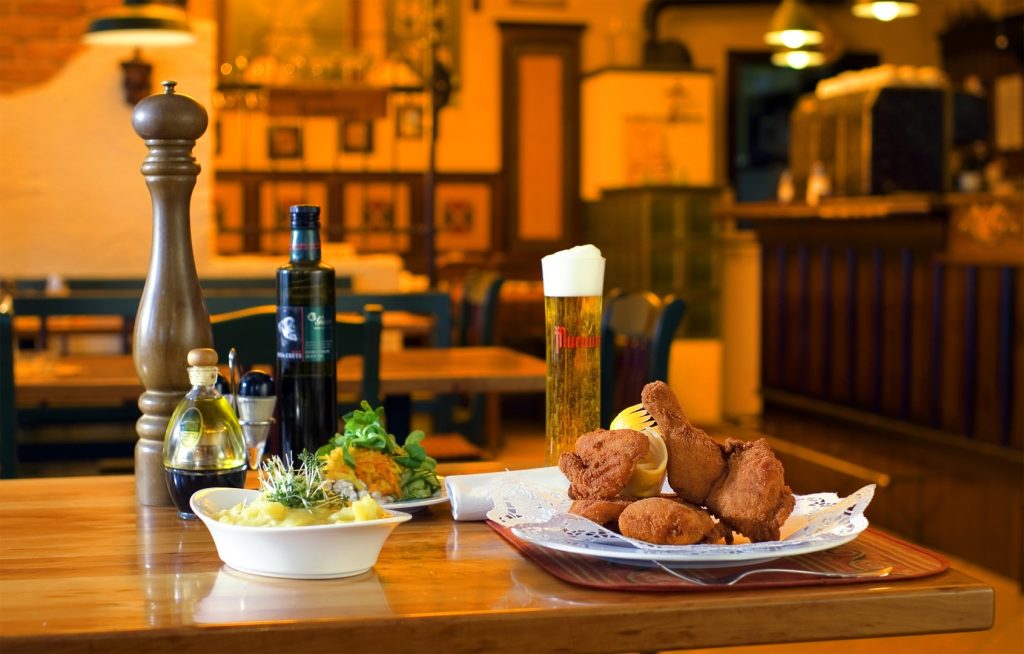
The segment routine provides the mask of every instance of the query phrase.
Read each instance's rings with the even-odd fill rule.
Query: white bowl
[[[376,562],[383,544],[397,525],[410,519],[410,514],[389,510],[390,517],[369,521],[294,527],[252,527],[221,523],[212,516],[239,503],[257,499],[260,491],[222,487],[203,489],[193,494],[190,500],[191,510],[205,523],[213,538],[220,558],[226,565],[243,572],[265,576],[304,579],[326,579],[353,576],[369,570]]]

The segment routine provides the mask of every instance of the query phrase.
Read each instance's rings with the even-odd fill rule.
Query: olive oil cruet
[[[188,502],[196,490],[211,487],[243,487],[247,470],[246,446],[238,419],[227,401],[215,388],[218,373],[216,352],[209,348],[198,348],[190,351],[187,356],[189,378],[192,388],[178,405],[169,421],[163,444],[163,461],[167,488],[181,518],[196,518]]]

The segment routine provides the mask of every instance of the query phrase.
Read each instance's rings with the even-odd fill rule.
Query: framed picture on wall
[[[396,106],[396,112],[395,116],[396,124],[396,137],[400,139],[418,139],[422,138],[424,130],[424,111],[422,106],[417,104],[405,104]]]
[[[245,252],[244,195],[244,187],[241,181],[229,181],[217,180],[214,185],[214,216],[216,232],[214,238],[217,253],[222,255],[237,254]]]
[[[491,185],[486,182],[439,182],[435,189],[435,206],[436,248],[441,251],[489,251],[491,247],[491,236],[493,195]]]
[[[345,228],[345,240],[351,243],[360,251],[387,252],[407,252],[410,247],[411,207],[411,195],[409,183],[404,182],[353,182],[344,184],[343,197],[343,221]]]
[[[302,127],[298,126],[269,126],[268,131],[268,158],[273,159],[301,159],[303,155]]]
[[[374,130],[373,121],[358,119],[341,119],[339,126],[339,151],[347,153],[372,153],[374,148]]]
[[[283,254],[288,252],[290,245],[290,206],[298,204],[310,204],[320,206],[322,231],[326,231],[326,224],[329,214],[327,181],[265,181],[260,184],[259,192],[260,222],[260,251],[266,253]]]

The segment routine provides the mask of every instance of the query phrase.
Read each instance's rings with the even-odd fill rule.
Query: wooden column
[[[208,122],[207,112],[192,97],[174,93],[175,81],[163,82],[166,92],[142,99],[133,110],[132,123],[136,132],[146,143],[149,153],[141,168],[151,195],[153,210],[153,235],[150,267],[136,318],[133,339],[133,354],[136,371],[145,389],[138,401],[142,416],[137,423],[138,440],[135,452],[136,499],[138,503],[151,506],[172,504],[164,481],[162,442],[171,413],[190,387],[186,370],[186,355],[193,348],[212,347],[211,326],[196,273],[190,234],[190,200],[200,168],[192,153],[195,142],[206,130]]]

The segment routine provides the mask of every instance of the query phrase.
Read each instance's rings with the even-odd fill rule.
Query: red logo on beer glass
[[[600,346],[600,335],[589,336],[575,335],[569,335],[565,327],[560,325],[553,327],[554,343],[554,349],[558,351],[564,348],[568,349],[587,348],[595,348]]]

